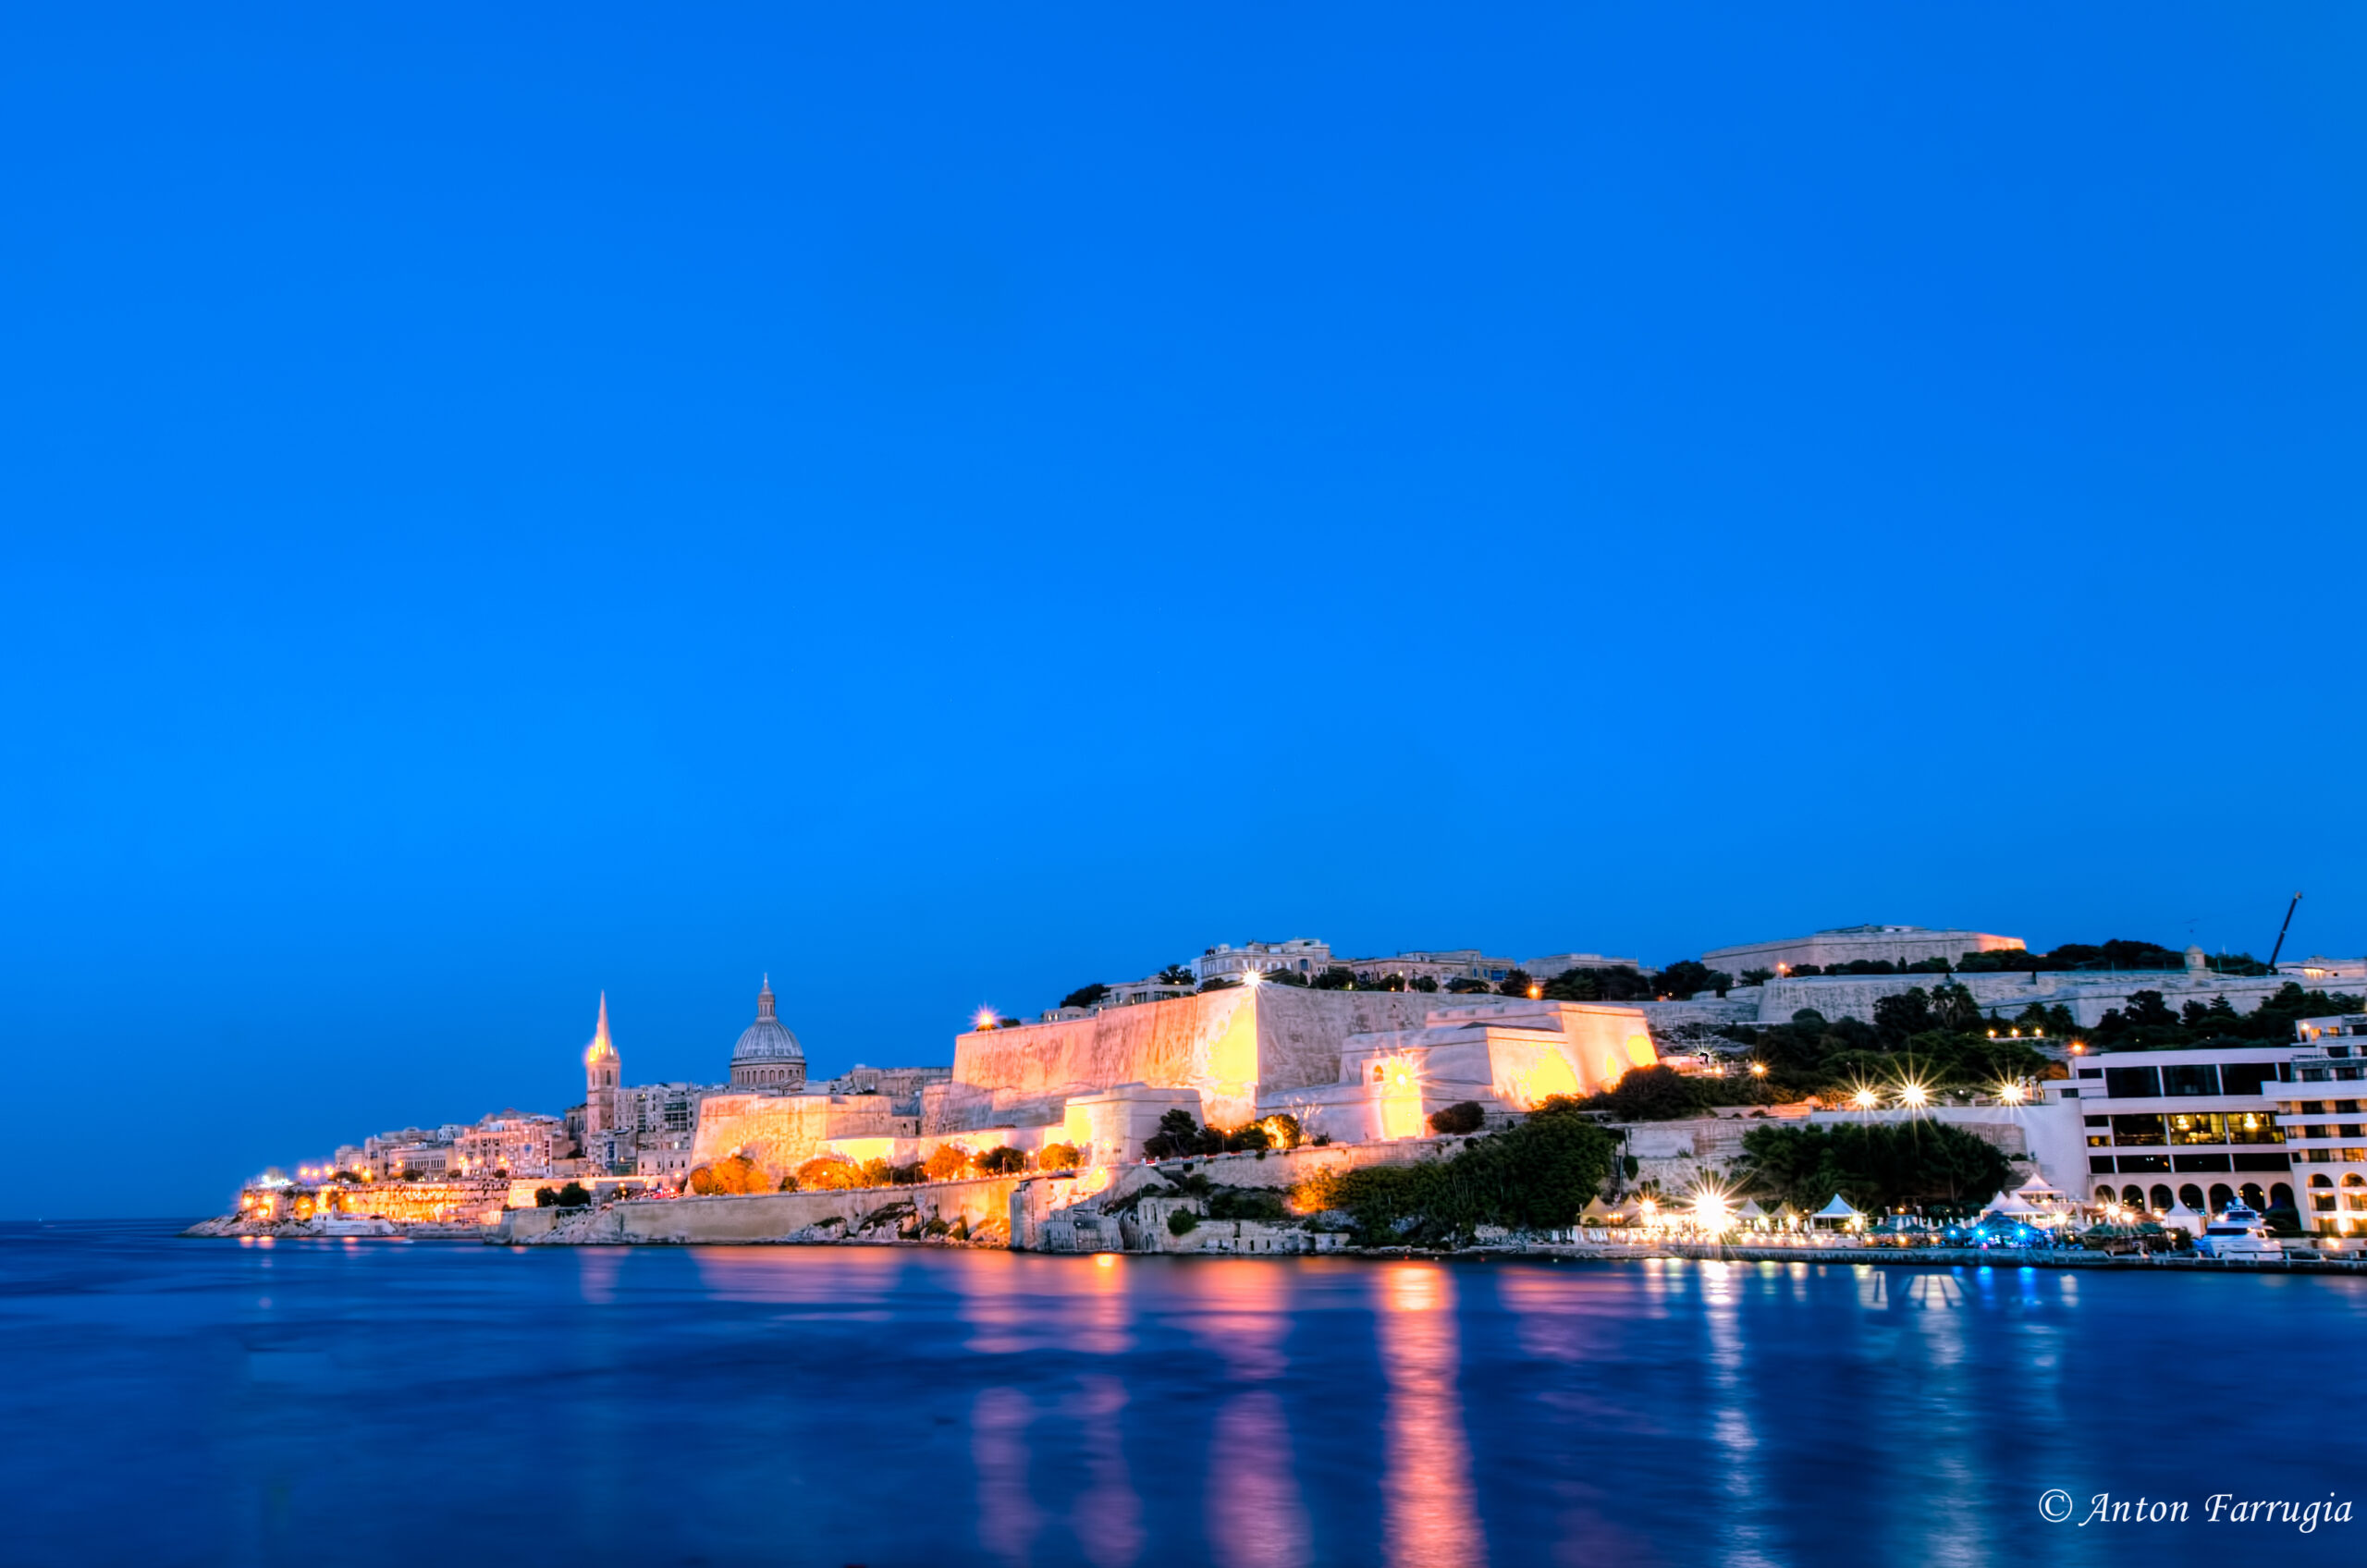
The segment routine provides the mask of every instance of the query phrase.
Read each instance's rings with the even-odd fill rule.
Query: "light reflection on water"
[[[1395,1568],[1463,1568],[1487,1560],[1474,1500],[1468,1450],[1457,1382],[1460,1358],[1453,1279],[1443,1264],[1408,1261],[1381,1267],[1372,1276],[1379,1309],[1380,1365],[1388,1388],[1385,1488],[1387,1561]]]
[[[2305,1359],[2260,1352],[2349,1338],[2367,1320],[2367,1281],[1821,1266],[1049,1257],[917,1249],[497,1249],[467,1246],[179,1243],[152,1227],[0,1227],[0,1428],[13,1439],[0,1482],[10,1562],[398,1562],[453,1556],[455,1541],[532,1542],[533,1555],[574,1564],[982,1562],[1295,1568],[1353,1564],[2121,1562],[2121,1549],[2039,1520],[2037,1492],[2353,1496],[2367,1439],[2321,1421]],[[2148,1535],[2147,1563],[2241,1560],[2207,1533]],[[2279,1561],[2349,1561],[2349,1536],[2278,1539]],[[121,1476],[140,1476],[141,1507],[120,1506]]]

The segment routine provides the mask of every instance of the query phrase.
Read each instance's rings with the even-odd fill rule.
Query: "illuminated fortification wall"
[[[891,1188],[700,1197],[619,1203],[595,1211],[518,1210],[502,1217],[504,1240],[576,1244],[699,1244],[840,1239],[872,1220],[879,1241],[891,1238],[897,1226],[961,1221],[973,1235],[1000,1238],[1008,1221],[1012,1194],[1023,1178],[1006,1175]]]
[[[836,1138],[910,1136],[916,1129],[914,1118],[894,1116],[892,1097],[880,1095],[860,1096],[729,1094],[709,1096],[702,1102],[691,1157],[693,1167],[735,1153],[746,1153],[777,1176],[818,1153],[826,1141]]]
[[[1430,1011],[1446,1005],[1511,1011],[1535,1007],[1522,998],[1466,998],[1413,992],[1324,991],[1269,985],[1215,991],[1172,1000],[1105,1010],[1087,1018],[964,1034],[957,1038],[953,1084],[929,1096],[923,1130],[933,1133],[1012,1121],[1060,1121],[1064,1098],[1132,1083],[1198,1092],[1206,1119],[1225,1126],[1253,1119],[1260,1095],[1338,1082],[1343,1044],[1351,1035],[1420,1027]]]

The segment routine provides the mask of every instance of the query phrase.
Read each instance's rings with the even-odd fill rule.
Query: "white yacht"
[[[2261,1214],[2238,1203],[2208,1221],[2195,1242],[2196,1250],[2204,1256],[2235,1261],[2271,1261],[2282,1259],[2284,1252],[2281,1241],[2269,1235]]]

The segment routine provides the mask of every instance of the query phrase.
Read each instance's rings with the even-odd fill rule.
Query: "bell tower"
[[[611,1041],[603,991],[600,1000],[595,1035],[583,1055],[587,1091],[584,1129],[588,1137],[616,1131],[616,1093],[619,1079],[620,1059]]]

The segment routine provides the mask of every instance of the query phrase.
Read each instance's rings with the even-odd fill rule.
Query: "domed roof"
[[[803,1061],[803,1048],[794,1035],[777,1020],[775,1010],[775,998],[767,979],[759,994],[757,1018],[741,1035],[730,1059],[733,1065],[763,1061]]]

